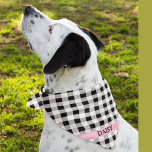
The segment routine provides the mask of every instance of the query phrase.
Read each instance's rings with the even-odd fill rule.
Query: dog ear
[[[65,39],[62,44],[58,49],[52,58],[49,62],[44,68],[44,73],[47,74],[51,74],[56,72],[60,67],[64,66],[73,67],[84,66],[89,58],[91,54],[91,52],[88,44],[85,39],[81,36],[75,33],[70,33]]]
[[[104,46],[104,43],[98,39],[94,33],[85,28],[79,26],[80,29],[90,37],[95,44],[97,48],[97,50],[101,50]]]

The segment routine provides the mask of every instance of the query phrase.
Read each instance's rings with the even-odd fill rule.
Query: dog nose
[[[32,13],[33,11],[33,10],[32,6],[26,6],[24,12],[25,15],[28,15]]]

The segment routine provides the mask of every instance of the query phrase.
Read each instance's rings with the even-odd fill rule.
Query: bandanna
[[[65,92],[60,93],[48,94],[44,92],[42,87],[40,92],[36,94],[28,100],[27,106],[32,108],[39,109],[44,108],[49,115],[60,127],[73,134],[79,137],[89,141],[100,145],[106,148],[112,148],[116,139],[116,136],[118,132],[119,123],[117,117],[118,119],[118,112],[112,95],[107,81],[103,79],[102,83],[96,85],[90,88],[86,89],[73,90]]]

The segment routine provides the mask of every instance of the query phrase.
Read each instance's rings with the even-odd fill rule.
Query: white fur
[[[66,19],[54,20],[50,19],[33,7],[34,13],[33,15],[23,16],[22,21],[22,29],[24,34],[28,41],[32,46],[33,50],[40,58],[43,65],[44,66],[49,62],[56,51],[61,45],[63,41],[68,34],[72,32],[76,33],[82,36],[86,40],[89,45],[91,52],[91,56],[84,67],[70,68],[69,67],[65,68],[60,68],[57,72],[53,74],[49,74],[45,75],[45,86],[47,90],[51,93],[61,92],[71,90],[82,89],[89,88],[102,81],[102,77],[99,71],[97,61],[97,49],[93,41],[74,23]],[[40,143],[39,150],[41,152],[138,152],[138,132],[131,126],[119,115],[119,125],[120,123],[119,131],[115,145],[114,149],[107,149],[95,144],[82,139],[64,130],[57,125],[53,121],[44,110],[44,117],[45,121]],[[49,32],[49,27],[51,25],[53,26],[52,33]],[[29,21],[34,20],[34,25]],[[38,17],[35,17],[34,14],[38,14]],[[40,15],[42,16],[40,19]]]

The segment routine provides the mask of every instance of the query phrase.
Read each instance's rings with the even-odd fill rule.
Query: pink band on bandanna
[[[118,120],[116,121],[110,125],[107,126],[96,131],[94,131],[87,133],[78,135],[79,137],[87,140],[95,139],[105,135],[117,129],[118,129],[119,125],[119,121]]]

